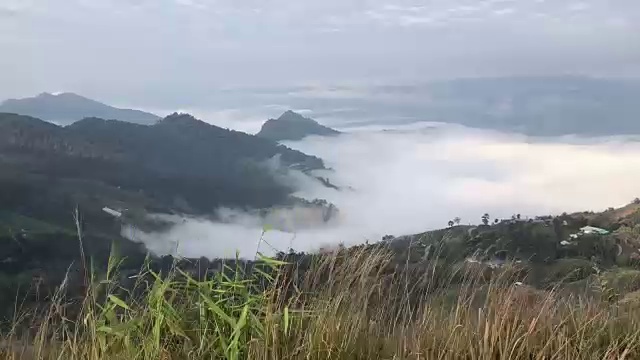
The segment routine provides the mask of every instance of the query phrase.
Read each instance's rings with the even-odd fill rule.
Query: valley
[[[324,284],[346,285],[325,275],[343,271],[386,289],[395,289],[394,281],[413,285],[396,298],[373,298],[389,312],[406,300],[409,313],[419,312],[418,303],[436,301],[445,308],[464,298],[467,288],[480,298],[468,301],[471,308],[482,306],[477,301],[493,292],[513,288],[530,298],[579,299],[603,306],[631,306],[640,292],[640,202],[636,197],[638,147],[632,137],[531,137],[520,134],[495,132],[444,123],[334,128],[288,110],[280,118],[267,120],[262,132],[255,135],[217,127],[185,113],[175,113],[148,125],[89,117],[61,126],[26,115],[0,113],[0,242],[4,245],[0,258],[1,317],[9,322],[15,315],[15,298],[22,298],[20,311],[37,313],[62,300],[55,295],[64,290],[66,312],[81,313],[80,302],[93,299],[88,286],[114,285],[107,300],[122,299],[146,312],[150,284],[225,284],[227,278],[251,285],[247,297],[279,289],[285,302],[316,302],[296,291],[326,288]],[[329,263],[340,264],[329,271],[320,269]],[[604,167],[588,167],[596,158]],[[184,295],[194,290],[186,285]]]

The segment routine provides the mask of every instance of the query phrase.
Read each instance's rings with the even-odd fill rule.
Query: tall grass
[[[157,274],[144,266],[132,284],[124,286],[118,274],[118,260],[111,260],[106,276],[89,280],[85,296],[76,303],[65,295],[65,283],[60,287],[47,311],[16,318],[13,331],[4,334],[2,359],[128,359],[478,359],[640,359],[640,309],[592,297],[561,295],[560,291],[538,291],[515,282],[517,272],[506,269],[488,279],[476,268],[443,267],[441,263],[427,261],[419,266],[396,266],[386,248],[364,248],[345,249],[310,259],[303,272],[296,264],[261,258],[257,265],[247,268],[237,265],[202,281],[175,267],[167,274]]]

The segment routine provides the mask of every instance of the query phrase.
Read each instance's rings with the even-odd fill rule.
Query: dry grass
[[[72,360],[125,359],[493,359],[640,359],[640,310],[633,307],[620,307],[609,302],[577,297],[562,297],[555,291],[544,292],[515,284],[509,271],[504,271],[486,283],[473,271],[455,275],[465,279],[461,285],[446,284],[453,270],[428,265],[418,268],[389,271],[391,256],[386,250],[344,250],[318,258],[304,274],[297,275],[296,266],[262,258],[262,265],[245,275],[242,268],[228,269],[229,276],[219,274],[209,281],[198,281],[177,269],[164,278],[144,268],[134,289],[123,290],[115,280],[117,263],[111,264],[106,280],[92,280],[81,306],[72,314],[62,286],[49,310],[44,314],[17,319],[14,332],[5,335],[2,359],[68,359]],[[35,330],[33,335],[17,332],[26,325]]]

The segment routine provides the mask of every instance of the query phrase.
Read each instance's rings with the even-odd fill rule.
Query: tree
[[[461,218],[459,217],[455,217],[453,220],[453,221],[455,224],[456,225],[460,225],[461,221]]]
[[[516,217],[519,221],[521,218],[521,214],[516,214]]]
[[[497,218],[494,220],[495,225],[496,224],[498,224],[500,220]]]
[[[454,221],[450,220],[448,223],[448,227],[453,227],[454,225]]]
[[[482,222],[484,225],[488,225],[489,223],[490,215],[487,213],[485,213],[481,218]]]

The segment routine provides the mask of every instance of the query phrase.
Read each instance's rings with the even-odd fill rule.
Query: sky
[[[419,82],[443,78],[486,76],[580,74],[599,76],[639,77],[640,70],[640,1],[634,0],[339,0],[0,0],[0,99],[31,96],[41,92],[73,91],[109,103],[146,109],[204,107],[220,89],[340,84],[377,84]]]
[[[550,138],[536,138],[452,125],[422,123],[397,127],[391,131],[383,131],[377,126],[354,128],[336,138],[308,137],[301,141],[286,143],[291,147],[322,157],[333,172],[322,174],[344,189],[339,191],[318,186],[317,182],[302,183],[298,196],[327,199],[336,205],[341,213],[325,227],[299,227],[286,233],[271,229],[265,235],[260,250],[270,255],[275,249],[285,251],[291,246],[297,250],[314,251],[322,247],[378,241],[386,234],[397,236],[420,233],[427,230],[446,227],[449,220],[459,216],[464,224],[478,224],[483,213],[489,213],[492,218],[509,218],[516,213],[526,217],[582,211],[603,211],[610,207],[622,207],[640,195],[637,185],[640,181],[640,142],[621,137],[593,138],[564,137]],[[243,257],[254,257],[263,229],[262,223],[251,214],[244,214],[231,223],[215,223],[202,219],[176,219],[176,226],[164,234],[145,234],[129,228],[124,228],[124,234],[147,245],[152,251],[163,254],[169,253],[190,257],[233,257],[238,249]]]

